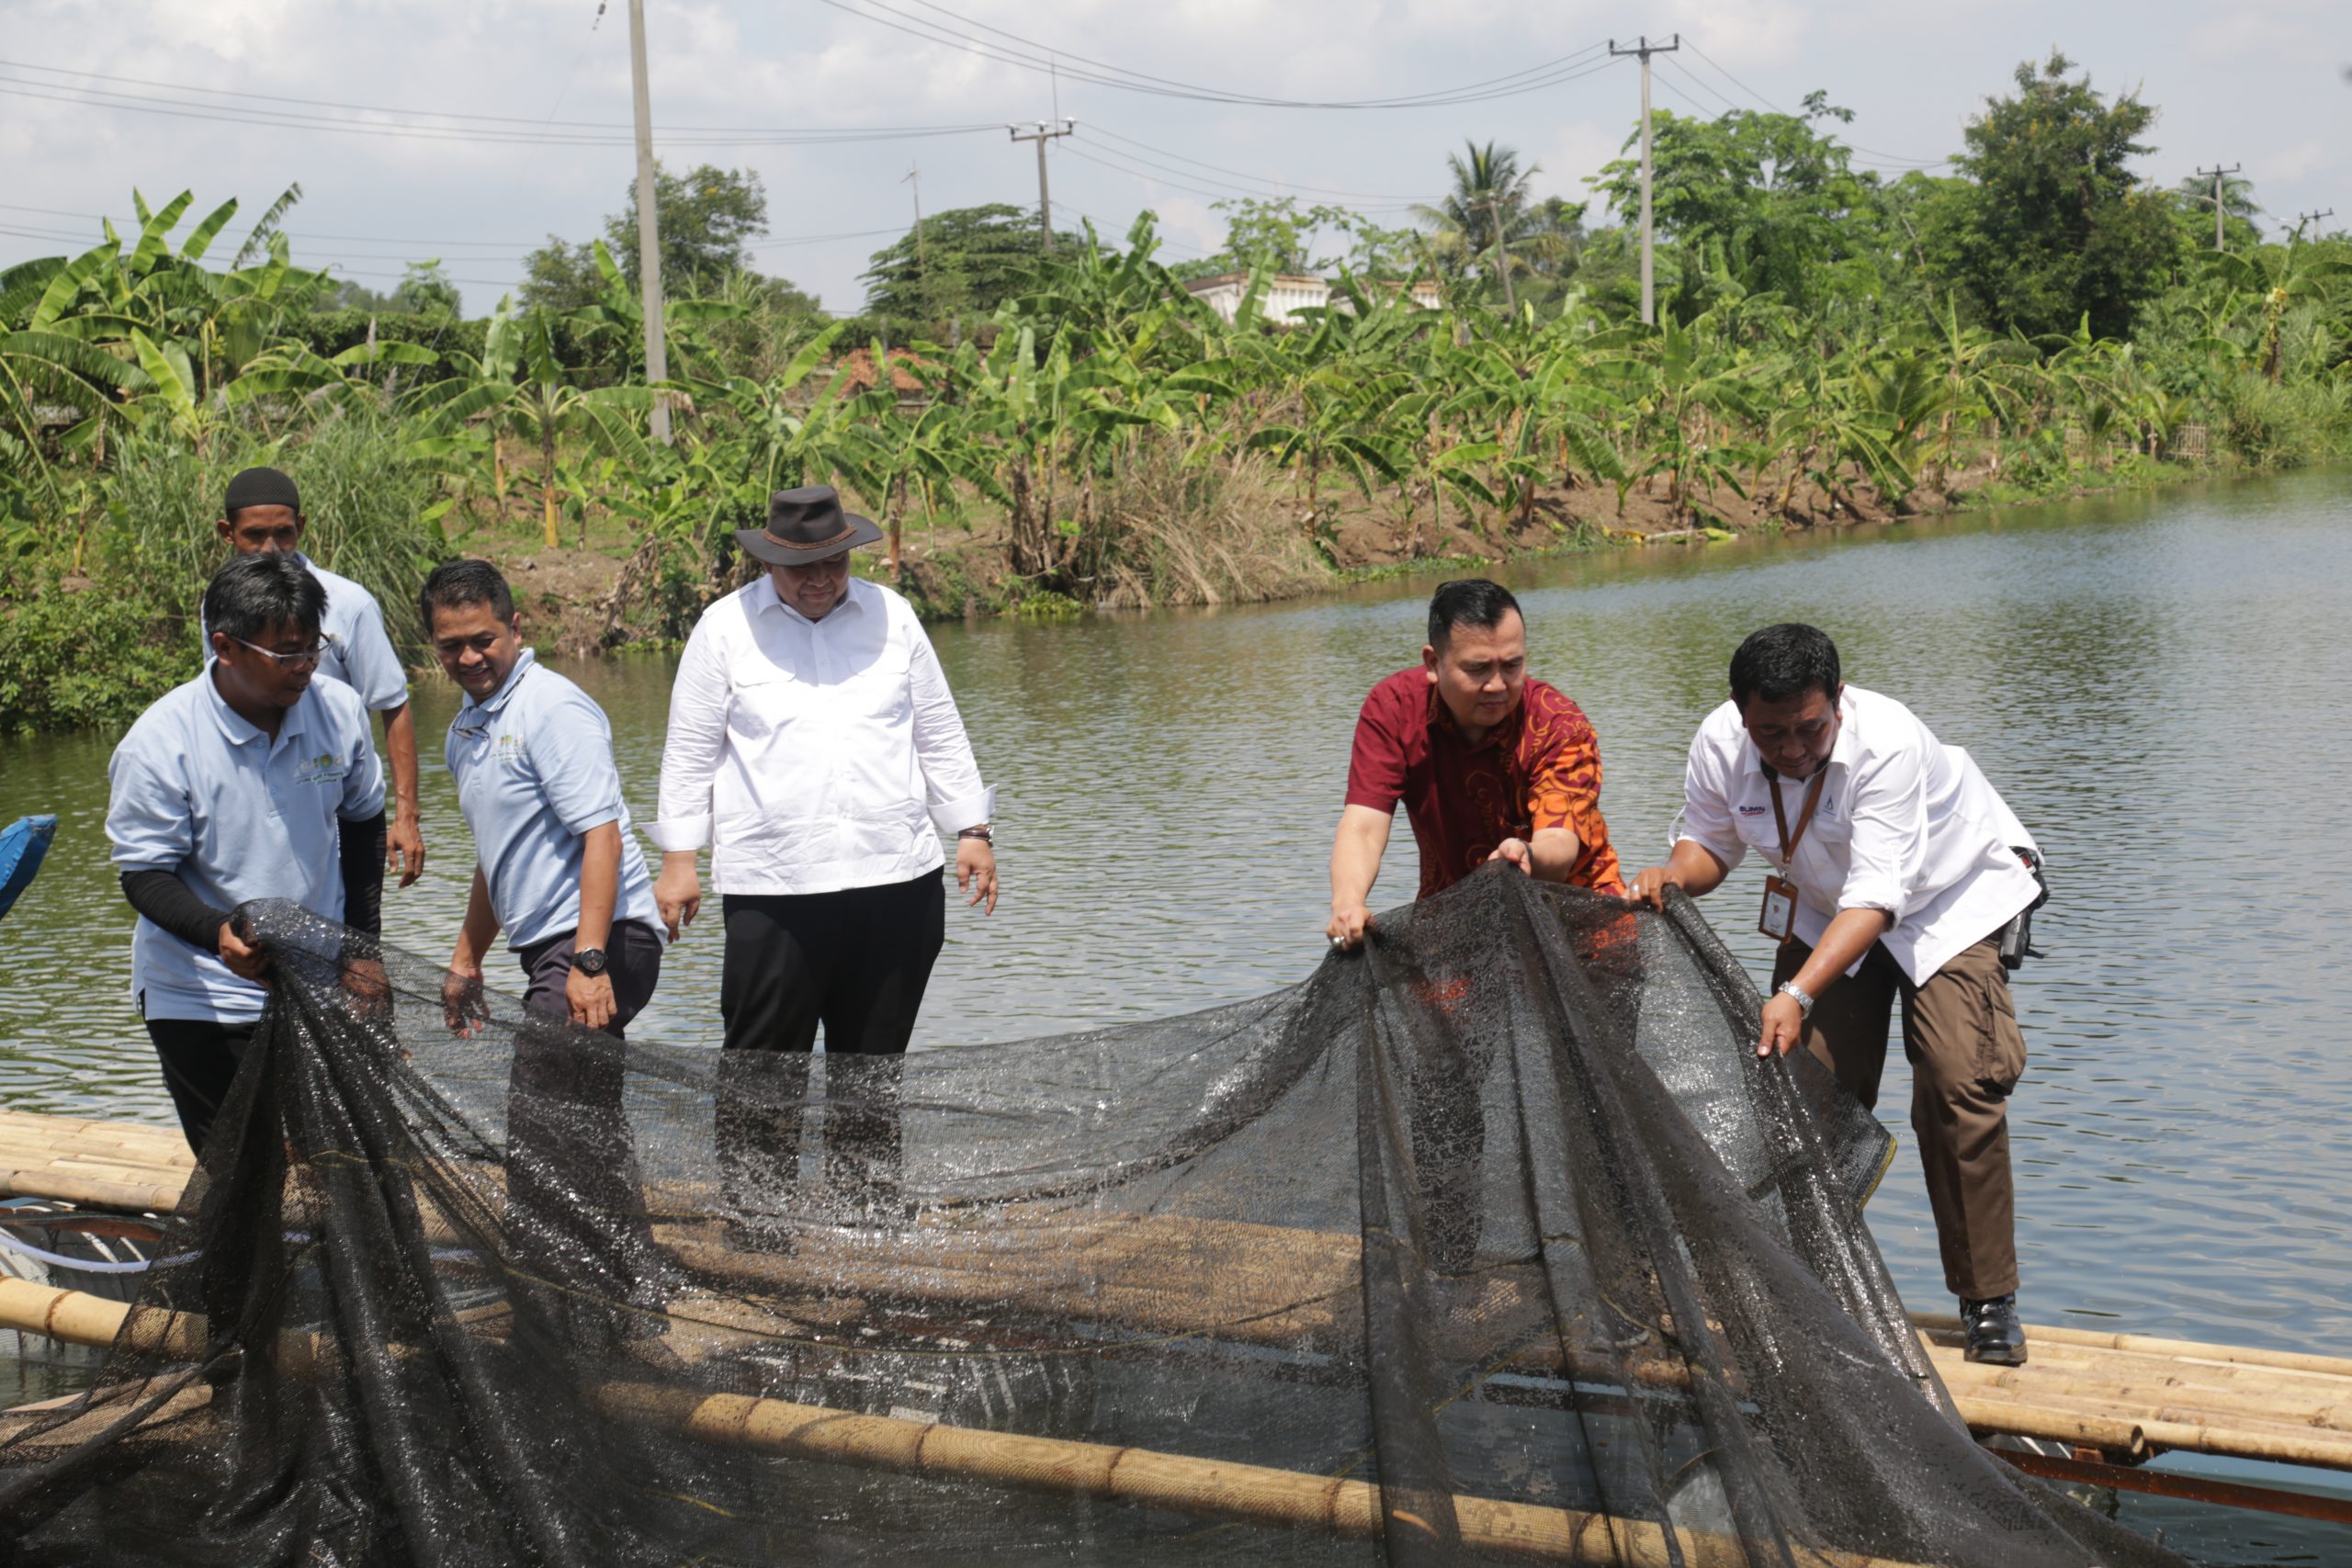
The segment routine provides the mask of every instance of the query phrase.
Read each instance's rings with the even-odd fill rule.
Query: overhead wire
[[[1082,135],[1104,135],[1129,146],[1204,170],[1272,186],[1286,193],[1302,193],[1386,203],[1401,207],[1415,204],[1408,198],[1391,194],[1353,191],[1268,178],[1210,164],[1131,138],[1097,122],[1087,122],[1080,127]],[[1137,156],[1136,162],[1149,162]]]
[[[1259,200],[1276,199],[1295,194],[1300,187],[1286,187],[1279,182],[1266,181],[1247,186],[1183,170],[1136,154],[1091,143],[1098,156],[1090,156],[1066,145],[1056,149],[1117,170],[1137,179],[1168,186],[1219,200],[1240,197]],[[1403,211],[1422,204],[1391,197],[1375,205],[1362,206],[1363,211]]]
[[[932,0],[910,0],[922,8],[1035,50],[1045,51],[1056,70],[1063,60],[1072,60],[1114,73],[1162,86],[1203,93],[1222,93],[1226,90],[1204,87],[1124,68],[1049,45],[967,17]],[[1393,98],[1359,100],[1344,105],[1314,107],[1397,107],[1413,105],[1423,99],[1444,96],[1525,78],[1550,69],[1554,65],[1599,53],[1603,45],[1589,45],[1571,55],[1496,77],[1428,94],[1400,96]],[[907,14],[884,0],[869,0],[876,7],[902,17]],[[1258,100],[1304,106],[1306,100]],[[1251,95],[1227,95],[1236,97],[1256,97]]]
[[[1784,115],[1788,112],[1749,86],[1706,53],[1694,39],[1685,34],[1680,40],[1696,57],[1735,86],[1771,112]],[[1867,147],[1849,140],[1844,143],[1855,152],[1867,153],[1890,164],[1919,168],[1939,167],[1950,163],[1949,158],[1918,159]]]
[[[1292,99],[1185,85],[1163,85],[1162,80],[1115,67],[1108,71],[1081,68],[1066,62],[1079,58],[1056,51],[1050,57],[1029,54],[910,15],[881,0],[863,0],[871,11],[850,0],[820,0],[820,4],[869,23],[932,42],[1059,79],[1063,77],[1122,90],[1185,100],[1266,107],[1336,110],[1432,107],[1487,101],[1543,89],[1613,64],[1599,44],[1496,81],[1525,79],[1548,71],[1553,74],[1491,91],[1457,89],[1383,99]],[[1576,68],[1577,62],[1600,55],[1592,65]]]
[[[603,122],[522,121],[514,117],[390,107],[234,92],[0,60],[0,72],[34,72],[80,79],[62,83],[0,73],[0,96],[216,122],[418,141],[494,144],[620,147],[634,143],[633,126]],[[707,127],[688,125],[657,128],[658,141],[669,147],[830,145],[995,132],[1002,122],[989,121],[869,127]],[[280,103],[309,107],[281,109],[263,106]]]

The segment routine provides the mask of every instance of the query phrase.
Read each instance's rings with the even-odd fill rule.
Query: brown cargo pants
[[[1883,945],[1873,945],[1857,973],[1842,977],[1819,998],[1805,1029],[1805,1044],[1866,1107],[1874,1107],[1889,1040],[1893,1005],[1900,1000],[1906,1057],[1915,1070],[1911,1122],[1917,1139],[1949,1290],[1959,1297],[1982,1300],[2006,1295],[2017,1288],[2013,1189],[2006,1114],[2007,1098],[2024,1068],[2026,1051],[1995,939],[1987,938],[1951,960],[1916,987]],[[1782,945],[1773,971],[1773,987],[1794,975],[1812,953],[1806,943],[1793,940]]]

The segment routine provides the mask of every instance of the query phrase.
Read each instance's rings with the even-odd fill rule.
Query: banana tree
[[[655,461],[637,426],[637,419],[651,407],[652,391],[641,386],[578,389],[557,356],[549,315],[543,310],[533,310],[519,325],[519,373],[510,381],[485,373],[435,404],[432,437],[441,450],[468,439],[466,422],[477,414],[502,415],[539,448],[539,478],[544,544],[549,549],[560,547],[564,496],[578,490],[576,475],[559,461],[565,440],[583,440],[589,449],[649,469]]]

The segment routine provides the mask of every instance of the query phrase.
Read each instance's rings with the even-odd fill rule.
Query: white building
[[[1333,302],[1334,289],[1330,280],[1317,276],[1295,275],[1276,275],[1269,277],[1262,303],[1262,318],[1275,323],[1288,323],[1298,310],[1327,307]],[[1211,306],[1226,322],[1232,322],[1250,281],[1250,273],[1238,272],[1191,280],[1186,284],[1187,290]],[[1438,284],[1432,279],[1421,279],[1411,284],[1408,297],[1414,305],[1424,310],[1437,310],[1442,303]],[[1404,286],[1393,283],[1374,283],[1368,287],[1392,293],[1399,292]],[[1340,309],[1352,309],[1344,294],[1339,297]]]

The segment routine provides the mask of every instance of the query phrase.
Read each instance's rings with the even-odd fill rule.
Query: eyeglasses
[[[284,653],[264,649],[243,638],[231,639],[270,660],[278,667],[290,669],[316,665],[326,651],[337,642],[332,635],[322,636],[320,642],[308,649],[294,652]]]

